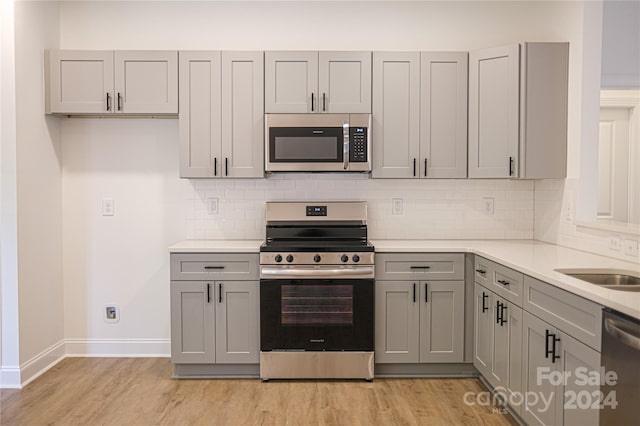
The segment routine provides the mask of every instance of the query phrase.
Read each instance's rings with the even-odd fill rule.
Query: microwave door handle
[[[349,142],[349,123],[346,119],[343,124],[343,152],[344,166],[344,170],[347,170],[349,166],[349,149],[350,151]]]

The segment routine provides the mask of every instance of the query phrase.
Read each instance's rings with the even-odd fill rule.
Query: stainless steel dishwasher
[[[614,390],[618,407],[605,406],[600,415],[600,426],[615,426],[638,424],[640,416],[640,406],[639,402],[640,390],[640,321],[612,310],[606,308],[603,313],[602,344],[602,364],[606,371],[614,371],[618,377],[616,385],[603,385],[601,390],[605,395]]]

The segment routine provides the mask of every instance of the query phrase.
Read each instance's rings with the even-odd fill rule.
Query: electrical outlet
[[[638,242],[637,240],[625,239],[623,242],[624,251],[625,255],[632,256],[637,256],[638,254]]]
[[[483,198],[483,208],[486,213],[490,215],[494,215],[494,198],[490,197],[487,197]]]
[[[106,198],[102,200],[102,215],[105,216],[113,216],[114,214],[114,200],[110,198]]]
[[[403,215],[403,199],[399,198],[395,198],[393,199],[392,200],[392,214],[395,215]]]
[[[209,197],[211,198],[207,198],[207,209],[209,214],[212,215],[217,215],[219,211],[219,198],[215,197]]]
[[[574,209],[573,202],[569,200],[565,213],[564,221],[569,223],[573,221],[574,215]]]
[[[110,323],[114,323],[118,322],[120,317],[119,314],[119,310],[117,306],[113,304],[109,304],[111,305],[105,305],[104,308],[105,322]]]
[[[621,240],[620,236],[611,236],[609,242],[609,249],[613,251],[620,251],[621,249]]]

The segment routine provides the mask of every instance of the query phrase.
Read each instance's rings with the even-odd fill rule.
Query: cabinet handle
[[[489,309],[488,306],[485,305],[485,300],[488,299],[489,296],[483,291],[482,296],[482,313],[486,312]]]
[[[415,178],[416,174],[416,161],[417,161],[415,157],[413,160],[413,175]]]
[[[111,99],[110,94],[108,91],[106,94],[106,110],[109,111],[111,110]]]
[[[326,111],[326,95],[327,94],[323,93],[323,111]]]
[[[311,110],[313,113],[314,109],[314,93],[312,93],[311,96]]]
[[[501,308],[500,321],[500,325],[503,326],[507,321],[505,318],[505,314],[504,312],[507,308],[506,304],[501,304],[500,310]]]
[[[425,158],[424,161],[424,177],[427,177],[427,158]]]
[[[485,271],[487,270],[477,269],[474,271],[477,272],[483,275],[487,272]]]
[[[207,303],[211,303],[211,294],[210,296],[211,284],[209,283],[207,283]]]
[[[425,303],[428,303],[428,283],[425,282]]]
[[[510,283],[508,281],[502,280],[498,280],[497,282],[505,286],[508,286]]]
[[[225,269],[225,266],[204,266],[204,269],[207,270],[220,270]]]
[[[214,176],[217,176],[217,157],[214,157]]]
[[[121,111],[122,108],[121,103],[121,95],[119,91],[117,94],[117,110],[120,111]]]
[[[513,174],[513,157],[510,156],[509,159],[509,176],[512,176]]]
[[[416,300],[416,283],[413,283],[413,301],[415,304]]]
[[[222,292],[223,286],[222,288],[222,283],[219,283],[219,300],[218,298],[219,303],[222,303]]]
[[[548,356],[553,354],[553,353],[551,349],[549,347],[549,338],[551,337],[555,337],[555,335],[551,333],[550,332],[549,330],[545,330],[545,357],[546,359],[550,357]]]
[[[557,335],[553,334],[551,335],[553,339],[552,342],[552,363],[555,363],[555,360],[560,358],[560,356],[558,355],[556,355],[556,343],[561,341],[560,340],[560,339],[555,336]]]
[[[225,176],[228,176],[228,157],[225,157]]]
[[[496,303],[496,323],[499,324],[501,319],[500,316],[501,309],[500,308],[501,303],[498,300]]]
[[[410,266],[410,269],[428,269],[426,270],[430,269],[430,266]]]

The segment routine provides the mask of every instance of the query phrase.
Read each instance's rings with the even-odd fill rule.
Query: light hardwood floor
[[[237,425],[516,425],[508,414],[493,413],[491,407],[465,405],[463,398],[466,392],[483,392],[486,388],[476,379],[377,379],[370,383],[362,381],[272,381],[264,384],[259,379],[171,380],[172,367],[168,358],[67,358],[23,389],[0,391],[0,425],[41,425],[45,424],[76,425],[153,425],[157,424]]]

